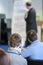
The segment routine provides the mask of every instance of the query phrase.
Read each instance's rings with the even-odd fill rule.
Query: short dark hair
[[[26,2],[26,6],[31,6],[31,3]]]
[[[31,40],[29,41],[33,41],[37,40],[37,34],[35,30],[30,30],[29,32],[28,30],[27,37],[29,39]]]
[[[12,47],[19,46],[21,42],[21,36],[17,33],[15,33],[11,35],[9,39],[10,46]]]

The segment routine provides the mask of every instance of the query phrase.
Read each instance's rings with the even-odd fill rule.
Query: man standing
[[[32,29],[36,31],[37,33],[37,29],[36,18],[36,14],[35,9],[31,7],[31,0],[28,0],[26,3],[27,13],[25,15],[26,27],[26,35],[27,37],[27,32]],[[30,43],[29,44],[27,38],[26,40],[26,45],[27,47]]]

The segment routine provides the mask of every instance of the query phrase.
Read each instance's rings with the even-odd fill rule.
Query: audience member
[[[18,47],[21,47],[21,36],[19,34],[15,33],[11,35],[9,39],[8,43],[10,47],[8,51],[9,57],[10,55],[11,65],[27,65],[27,64],[26,60],[22,57],[19,51],[20,51],[22,50]]]
[[[10,60],[7,54],[4,50],[0,49],[0,65],[10,65]]]
[[[32,44],[30,45],[26,48],[23,49],[21,54],[23,54],[21,55],[27,59],[29,59],[29,58],[33,60],[43,60],[43,43],[38,40],[37,38],[37,34],[34,30],[30,30],[30,32],[29,30],[27,35],[28,37],[28,41]]]

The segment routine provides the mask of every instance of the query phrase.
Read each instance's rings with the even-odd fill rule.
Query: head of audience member
[[[37,40],[37,34],[35,30],[31,30],[29,31],[28,31],[27,35],[28,41],[32,43],[32,42]]]
[[[21,44],[21,36],[17,33],[15,33],[11,35],[8,42],[9,46],[15,48],[15,47],[19,47]]]
[[[26,7],[28,10],[31,6],[31,0],[27,0],[26,3]]]
[[[2,49],[0,49],[0,65],[10,65],[10,60],[6,52]]]

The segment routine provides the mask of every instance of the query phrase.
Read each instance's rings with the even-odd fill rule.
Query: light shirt
[[[8,53],[11,63],[11,65],[27,65],[27,61],[24,59],[25,58],[21,56],[19,51],[15,48],[9,48]]]
[[[37,40],[33,42],[32,43],[32,44],[26,48],[23,49],[21,53],[23,57],[27,58],[28,57],[33,60],[43,60],[43,43]]]
[[[24,18],[25,20],[28,16],[28,13],[32,7],[33,6],[29,7],[29,9],[26,9],[26,12]]]

